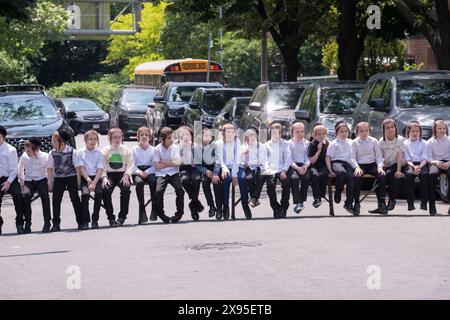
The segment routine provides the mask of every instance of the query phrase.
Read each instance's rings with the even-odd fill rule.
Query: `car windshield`
[[[235,114],[236,118],[241,118],[244,112],[250,101],[250,98],[246,99],[241,99],[237,100],[237,102]]]
[[[180,87],[176,87],[172,88],[169,97],[169,102],[189,102],[190,99],[193,94],[193,92],[199,87],[189,86],[182,86]]]
[[[73,112],[80,111],[94,111],[99,109],[99,108],[94,102],[89,100],[80,99],[78,100],[70,100],[64,101],[65,106],[67,111],[75,111]]]
[[[412,108],[428,106],[431,107],[450,107],[450,79],[416,79],[412,80],[400,80],[397,87],[398,89],[398,106],[401,108]]]
[[[215,92],[213,93],[207,93],[204,95],[203,102],[203,110],[207,112],[210,115],[218,115],[225,105],[229,99],[230,99],[234,96],[239,95],[239,93],[233,92]]]
[[[304,89],[302,88],[277,88],[269,90],[267,105],[267,112],[287,109],[294,109]]]
[[[326,88],[321,90],[321,98],[320,109],[321,113],[328,114],[352,114],[354,109],[357,105],[360,99],[362,94],[363,88]]]
[[[147,90],[125,90],[122,98],[124,102],[132,104],[138,104],[147,106],[149,102],[153,102],[154,97],[156,93],[155,91]]]
[[[44,120],[57,119],[58,117],[58,113],[48,97],[32,97],[28,96],[24,97],[12,96],[7,96],[5,97],[0,97],[0,122],[22,121],[33,120]]]

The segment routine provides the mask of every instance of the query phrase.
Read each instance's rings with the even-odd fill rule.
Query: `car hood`
[[[292,109],[284,109],[282,110],[272,111],[268,114],[268,118],[273,119],[271,120],[289,121],[289,119],[293,116],[294,112],[294,110]]]
[[[54,119],[50,120],[29,121],[13,122],[9,123],[5,122],[0,124],[7,129],[8,137],[14,138],[17,137],[47,136],[50,136],[53,132],[58,130],[63,124],[63,119]]]
[[[450,107],[421,107],[419,108],[399,108],[395,116],[396,120],[401,122],[405,124],[413,120],[418,121],[423,126],[432,127],[433,121],[437,118],[446,118],[450,111]]]
[[[352,119],[352,115],[332,114],[325,114],[327,115],[322,115],[319,120],[319,122],[324,124],[326,128],[330,130],[334,130],[334,127],[337,122],[344,121],[349,124],[351,123]]]
[[[188,103],[184,102],[168,102],[167,104],[170,109],[177,109],[186,108],[188,105]]]
[[[76,114],[77,116],[86,117],[102,117],[105,113],[105,111],[101,110],[88,110],[86,111],[77,111]]]

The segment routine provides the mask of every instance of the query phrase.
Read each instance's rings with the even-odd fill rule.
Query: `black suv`
[[[284,126],[283,133],[284,138],[289,138],[289,123],[290,119],[294,113],[294,110],[304,89],[308,83],[286,82],[285,83],[267,82],[259,85],[255,90],[241,121],[242,127],[241,129],[245,130],[251,127],[259,129],[268,129],[273,122],[279,122]]]
[[[251,89],[229,88],[197,88],[194,92],[189,104],[186,108],[183,120],[183,123],[193,128],[196,121],[201,122],[201,125],[206,127],[211,128],[215,119],[221,112],[226,103],[233,97],[251,97],[253,90]]]
[[[47,95],[42,85],[0,85],[0,124],[7,129],[8,134],[5,141],[16,148],[19,156],[23,153],[26,139],[33,136],[41,138],[42,150],[48,152],[52,149],[51,140],[52,133],[60,129],[64,129],[71,134],[70,146],[76,147],[74,135],[73,131],[59,111],[52,100]]]
[[[110,127],[119,127],[123,131],[125,139],[128,139],[135,136],[139,127],[146,125],[145,117],[149,103],[153,102],[155,96],[158,91],[154,88],[151,87],[128,86],[120,88],[112,104],[110,111]]]
[[[160,128],[167,126],[176,129],[182,122],[185,110],[195,90],[200,87],[215,88],[222,88],[223,86],[217,82],[167,82],[161,87],[160,95],[156,96],[153,103],[149,104],[146,118],[147,120],[147,125],[152,132],[155,137]]]

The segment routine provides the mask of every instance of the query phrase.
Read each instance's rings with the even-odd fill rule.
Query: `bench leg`
[[[231,217],[234,221],[235,217],[235,188],[233,184],[232,186],[232,196],[231,203],[232,201],[231,212]]]
[[[328,198],[329,210],[329,214],[330,216],[334,216],[334,204],[332,192],[332,185],[330,180],[328,183]]]
[[[378,185],[377,180],[375,180],[373,185],[371,189],[367,192],[365,194],[360,200],[360,203],[370,194],[375,191],[378,187]]]

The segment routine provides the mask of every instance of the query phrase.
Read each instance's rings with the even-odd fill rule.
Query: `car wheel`
[[[449,186],[449,182],[446,175],[442,175],[442,173],[439,178],[438,188],[438,192],[441,199],[446,203],[448,203],[450,199],[447,199],[448,190]]]

